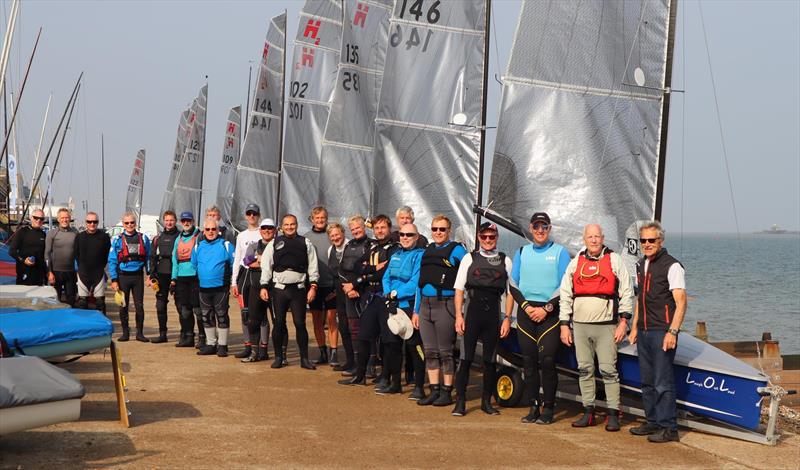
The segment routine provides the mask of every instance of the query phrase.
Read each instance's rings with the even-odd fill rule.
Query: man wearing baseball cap
[[[262,273],[261,266],[261,261],[263,253],[268,244],[276,237],[276,225],[273,219],[265,218],[260,221],[259,226],[260,240],[255,243],[251,243],[247,248],[242,262],[243,268],[239,271],[245,273],[241,276],[245,278],[249,293],[247,298],[248,312],[248,326],[250,338],[261,338],[258,347],[254,343],[251,347],[251,354],[240,361],[247,363],[269,359],[268,351],[269,325],[267,312],[271,310],[271,303],[260,298],[260,278]],[[245,295],[240,292],[240,296]]]
[[[185,211],[180,214],[180,222],[183,230],[179,233],[175,241],[172,254],[170,291],[172,291],[179,314],[180,328],[180,338],[175,347],[191,347],[195,345],[194,340],[195,318],[198,331],[198,348],[205,346],[205,331],[203,327],[199,299],[199,286],[196,269],[191,264],[191,255],[201,233],[195,225],[193,212]]]
[[[253,343],[258,344],[259,337],[251,337],[249,327],[249,304],[250,290],[252,285],[247,274],[247,267],[243,262],[249,246],[259,242],[261,238],[259,225],[260,215],[260,209],[258,205],[251,203],[245,207],[245,216],[248,225],[247,229],[237,234],[233,270],[233,278],[234,282],[231,287],[232,297],[237,298],[241,311],[241,321],[244,344],[244,349],[235,355],[236,358],[244,359],[251,355]],[[268,338],[262,337],[261,342],[266,343]]]

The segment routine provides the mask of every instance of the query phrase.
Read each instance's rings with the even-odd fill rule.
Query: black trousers
[[[270,302],[264,302],[260,296],[260,288],[255,286],[249,288],[248,309],[248,317],[247,315],[249,337],[257,341],[261,334],[262,327],[266,324],[266,336],[263,338],[265,342],[269,336],[269,323],[268,318],[272,316],[272,307]]]
[[[523,357],[523,365],[526,393],[530,397],[532,404],[541,404],[540,397],[540,386],[544,392],[543,403],[547,408],[555,405],[555,396],[558,383],[558,378],[556,370],[556,356],[560,343],[560,332],[557,310],[551,313],[540,323],[533,322],[523,310],[518,309],[517,316],[518,341]],[[541,306],[545,304],[532,302],[530,303],[535,306]]]
[[[459,364],[456,376],[456,390],[459,397],[464,399],[469,379],[470,367],[474,359],[477,341],[481,340],[483,351],[482,357],[484,370],[482,392],[484,396],[490,395],[494,389],[496,380],[496,367],[494,362],[495,352],[500,333],[500,298],[499,294],[471,291],[465,319],[465,331],[463,337],[463,357]]]
[[[307,359],[308,355],[308,334],[305,323],[306,317],[306,295],[307,291],[304,286],[288,285],[282,289],[274,288],[271,291],[272,304],[274,311],[274,320],[272,338],[276,356],[283,356],[282,346],[284,342],[285,337],[288,337],[288,330],[286,324],[286,317],[289,309],[291,309],[293,322],[295,327],[297,344],[301,358]]]
[[[196,277],[177,277],[174,298],[179,314],[179,318],[182,335],[192,335],[196,323],[200,337],[205,337],[204,329],[202,323],[202,313],[200,308],[199,295],[199,285]]]
[[[40,286],[47,285],[46,267],[44,265],[36,264],[32,267],[20,262],[16,262],[16,285]]]
[[[121,271],[118,280],[119,288],[123,293],[125,301],[125,307],[119,307],[119,313],[120,321],[123,331],[129,330],[129,309],[131,300],[133,301],[135,310],[135,317],[136,327],[139,332],[143,332],[144,312],[143,302],[144,286],[144,280],[142,271],[130,273]]]
[[[53,272],[55,280],[54,287],[57,293],[59,300],[72,306],[74,306],[76,302],[77,292],[77,273],[74,271],[66,271],[62,272],[58,271]]]
[[[167,329],[167,312],[169,292],[169,287],[171,279],[171,274],[167,273],[158,273],[156,276],[159,286],[159,291],[155,294],[156,298],[156,310],[159,329],[159,333],[166,333]],[[176,300],[176,309],[180,310]],[[173,300],[175,300],[174,296],[173,294]]]

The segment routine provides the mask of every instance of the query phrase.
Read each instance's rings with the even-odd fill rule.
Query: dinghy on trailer
[[[40,357],[44,359],[84,353],[106,348],[111,344],[113,329],[111,321],[98,311],[66,308],[62,309],[38,310],[5,312],[0,315],[0,329],[14,353]]]

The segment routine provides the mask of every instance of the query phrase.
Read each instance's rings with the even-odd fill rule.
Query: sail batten
[[[259,71],[254,91],[254,98],[247,123],[248,129],[242,149],[241,157],[238,164],[231,211],[231,219],[236,229],[241,230],[248,228],[244,212],[248,204],[258,205],[264,217],[276,218],[282,139],[284,102],[283,93],[284,69],[285,57],[284,52],[286,20],[286,12],[274,17],[270,20],[265,39]]]

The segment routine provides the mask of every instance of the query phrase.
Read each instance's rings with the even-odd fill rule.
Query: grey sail
[[[125,211],[134,213],[139,221],[141,217],[142,209],[142,201],[145,167],[145,149],[140,149],[137,154],[135,160],[134,165],[129,183],[126,198]]]
[[[230,110],[226,126],[226,132],[223,147],[222,158],[217,188],[216,204],[220,211],[222,220],[225,225],[230,225],[234,183],[235,183],[236,169],[239,160],[240,142],[241,120],[241,107],[237,106]]]
[[[374,212],[392,215],[399,206],[408,205],[414,209],[419,227],[426,227],[437,213],[445,214],[452,220],[456,240],[469,241],[474,237],[475,221],[471,211],[478,198],[479,157],[484,109],[483,105],[484,57],[486,30],[486,2],[482,0],[449,0],[451,1],[396,2],[391,20],[384,78],[376,122],[377,146],[374,188]]]
[[[176,143],[168,181],[162,200],[161,214],[168,210],[174,210],[173,197],[175,180],[183,153],[185,149],[188,123],[191,107],[189,107],[182,112],[178,127],[177,134]]]
[[[319,202],[327,207],[330,220],[343,222],[350,216],[359,213],[366,216],[372,214],[372,192],[375,138],[375,124],[388,42],[389,23],[393,4],[392,0],[344,0],[344,19],[339,63],[331,107],[322,143],[319,182],[320,193]]]
[[[310,228],[305,216],[319,200],[319,167],[323,135],[329,112],[330,103],[336,79],[341,38],[342,18],[341,2],[332,0],[306,0],[302,10],[292,58],[290,88],[286,97],[288,110],[286,114],[285,141],[283,156],[279,205],[281,214],[289,212],[298,215],[301,233]]]
[[[183,153],[176,177],[173,195],[174,200],[173,207],[176,212],[193,211],[197,218],[201,212],[201,200],[204,156],[205,150],[205,137],[207,94],[207,85],[204,85],[201,90],[191,109],[187,124],[187,137],[185,149]]]
[[[236,173],[233,201],[231,209],[231,220],[235,229],[244,230],[248,226],[244,216],[244,211],[247,204],[254,203],[260,206],[262,216],[275,218],[276,214],[282,142],[283,114],[283,103],[286,13],[272,17],[267,33],[254,92],[254,98],[247,125],[248,127]]]
[[[604,230],[606,244],[615,250],[629,249],[635,255],[638,234],[634,226],[640,219],[651,219],[656,215],[659,160],[665,146],[665,90],[669,85],[667,62],[670,0],[635,2],[620,0],[574,2],[552,1],[524,2],[506,75],[503,79],[503,94],[490,185],[489,200],[492,209],[526,228],[532,211],[548,211],[555,227],[554,238],[575,252],[582,247],[582,227],[588,223],[600,223]],[[633,239],[628,241],[625,234],[631,227]]]

